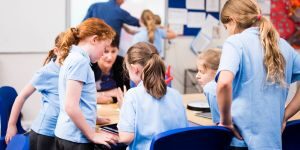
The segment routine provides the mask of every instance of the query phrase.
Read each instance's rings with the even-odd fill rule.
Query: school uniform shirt
[[[37,117],[33,123],[31,127],[32,130],[37,133],[43,135],[54,137],[54,130],[56,126],[57,120],[59,113],[59,105],[58,84],[58,79],[60,67],[56,64],[55,64],[54,60],[51,60],[51,61],[34,74],[34,75],[30,83],[34,88],[42,94],[42,97],[41,102],[42,106],[40,111]]]
[[[68,115],[65,110],[66,92],[66,85],[68,80],[79,81],[83,83],[79,105],[80,109],[84,116],[86,121],[90,127],[95,128],[96,122],[96,91],[94,75],[90,65],[90,59],[88,55],[84,50],[77,46],[73,45],[70,52],[68,56],[65,60],[61,68],[59,76],[59,89],[60,109],[60,113],[58,119],[57,125],[55,131],[55,136],[59,137],[59,138],[73,142],[80,143],[88,143],[90,142],[81,131],[74,123]]]
[[[212,121],[216,124],[220,122],[220,116],[218,108],[217,100],[216,95],[216,91],[217,83],[213,80],[208,83],[203,87],[204,93],[208,101],[210,108],[210,109],[212,116]]]
[[[259,28],[255,27],[251,27],[238,34],[232,36],[227,39],[223,46],[221,59],[219,68],[217,73],[216,80],[217,82],[220,71],[226,70],[231,72],[234,74],[231,112],[232,112],[233,123],[236,125],[245,142],[249,149],[271,149],[273,150],[282,148],[281,137],[281,128],[288,91],[288,87],[282,87],[277,84],[276,85],[272,85],[266,81],[266,71],[263,61],[264,51],[259,38]],[[284,57],[286,62],[285,69],[285,82],[289,84],[300,79],[300,58],[298,53],[284,40],[280,38],[279,43],[279,48]],[[232,143],[232,146],[243,146],[242,142],[235,138]]]
[[[162,39],[165,39],[167,35],[165,34],[167,34],[165,30],[157,27],[154,35],[154,40],[153,44],[156,48],[160,56],[163,57],[164,55],[164,53],[162,45],[163,41]],[[142,27],[139,32],[134,35],[133,40],[133,45],[139,42],[149,42],[148,33],[147,29],[144,27]]]
[[[118,128],[119,132],[127,132],[134,133],[134,139],[129,146],[129,149],[140,150],[144,150],[150,148],[151,141],[154,136],[162,132],[173,129],[187,127],[188,124],[186,115],[185,108],[182,101],[182,96],[174,89],[168,87],[166,95],[160,99],[156,99],[146,92],[142,82],[140,82],[137,87],[130,89],[125,95],[123,104],[120,113]]]
[[[123,24],[126,24],[134,26],[139,26],[139,20],[136,18],[132,16],[125,10],[120,7],[121,6],[116,3],[116,0],[110,0],[107,2],[101,2],[93,4],[89,7],[88,11],[84,19],[85,20],[89,18],[95,17],[103,20],[115,30],[117,34],[117,37],[120,38],[120,35]]]

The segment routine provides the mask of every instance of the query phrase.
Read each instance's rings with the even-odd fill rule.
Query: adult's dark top
[[[132,16],[125,10],[120,7],[121,6],[117,4],[115,0],[111,0],[107,2],[101,2],[93,4],[89,7],[88,11],[84,19],[85,20],[89,18],[95,17],[103,20],[115,30],[118,36],[120,35],[121,30],[124,23],[130,25],[135,26],[139,26],[139,20],[136,18]]]
[[[92,65],[92,69],[94,72],[96,84],[100,84],[100,86],[98,85],[95,86],[101,88],[96,90],[99,92],[100,91],[104,91],[109,90],[114,88],[119,87],[123,90],[123,86],[125,85],[128,90],[130,87],[130,83],[129,78],[125,75],[123,65],[124,58],[120,56],[117,56],[116,60],[111,69],[109,75],[103,75],[103,74],[100,68],[97,63],[93,63]]]

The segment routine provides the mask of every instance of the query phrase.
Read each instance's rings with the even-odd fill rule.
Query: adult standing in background
[[[120,40],[120,35],[121,29],[123,26],[123,24],[126,24],[134,26],[140,26],[139,24],[139,20],[136,18],[132,16],[125,10],[120,7],[124,2],[126,0],[110,0],[107,2],[103,2],[95,3],[90,6],[86,15],[84,19],[85,20],[89,18],[94,17],[99,18],[103,20],[109,25],[116,31],[118,40]],[[125,31],[129,33],[130,34],[134,34],[133,32],[128,29],[129,28],[124,27]]]

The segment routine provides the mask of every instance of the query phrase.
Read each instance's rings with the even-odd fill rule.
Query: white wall
[[[21,53],[9,54],[0,53],[0,86],[9,85],[15,87],[18,93],[20,92],[27,82],[29,82],[34,72],[38,70],[42,65],[43,60],[46,56],[46,53]],[[188,68],[196,68],[196,56],[190,49],[190,45],[194,37],[178,37],[169,44],[166,45],[166,62],[172,66],[172,73],[175,78],[173,82],[173,87],[177,89],[181,92],[183,92],[184,70]],[[25,106],[22,111],[24,116],[24,120],[29,122],[33,120],[37,114],[40,108],[40,96],[37,92],[29,98],[25,104]],[[223,39],[214,42],[208,46],[210,47],[215,47],[221,43],[222,43]],[[18,35],[13,28],[8,28],[12,35]],[[38,40],[33,42],[33,44],[37,42],[43,42]],[[45,16],[39,15],[37,18]],[[30,33],[27,38],[30,39]],[[14,42],[17,44],[20,42],[16,41]],[[45,30],[49,30],[46,27]],[[9,15],[5,17],[10,17]],[[50,41],[53,39],[49,39]]]
[[[0,78],[0,86],[8,85],[13,87],[17,90],[18,94],[22,89],[30,80],[32,76],[42,65],[42,63],[47,54],[46,53],[32,54],[28,53],[30,54],[0,54],[0,71],[1,69]],[[25,102],[25,105],[22,110],[23,116],[25,121],[30,122],[34,119],[38,112],[41,106],[40,103],[40,98],[41,98],[37,91]]]

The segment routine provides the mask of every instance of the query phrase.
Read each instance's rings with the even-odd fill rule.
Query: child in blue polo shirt
[[[221,51],[218,49],[207,49],[209,50],[203,52],[199,54],[197,64],[198,72],[196,76],[197,79],[199,83],[202,87],[209,104],[212,116],[212,119],[215,124],[219,123],[219,117],[220,119],[219,113],[216,96],[216,86],[217,84],[214,79],[219,65],[221,55]]]
[[[24,87],[24,88],[17,97],[12,108],[10,118],[8,123],[8,127],[6,137],[7,144],[11,139],[17,132],[16,123],[21,110],[26,99],[30,96],[37,90],[42,94],[42,107],[37,117],[33,123],[31,128],[30,137],[30,149],[34,150],[43,149],[50,150],[55,149],[54,130],[56,126],[57,120],[59,113],[59,107],[58,84],[58,78],[60,67],[59,58],[60,58],[58,46],[60,45],[64,33],[61,33],[55,40],[55,48],[49,52],[47,57],[42,68],[37,72],[35,74],[29,84]]]
[[[113,29],[101,20],[96,18],[90,18],[81,23],[78,27],[68,29],[62,39],[62,43],[58,48],[63,52],[61,60],[63,64],[60,71],[59,78],[59,88],[60,112],[55,130],[56,142],[56,149],[70,149],[75,150],[86,149],[84,150],[94,149],[94,143],[99,144],[103,144],[110,148],[109,144],[115,144],[117,138],[111,135],[98,133],[97,134],[95,129],[97,112],[96,107],[96,88],[94,74],[91,68],[91,63],[95,63],[103,54],[104,49],[110,45],[115,35]]]
[[[121,108],[118,126],[119,132],[119,142],[129,144],[129,149],[140,150],[150,149],[152,137],[159,133],[173,129],[187,127],[187,119],[184,105],[183,104],[182,97],[178,91],[167,86],[165,82],[165,66],[163,61],[157,52],[155,47],[152,44],[141,42],[134,45],[129,49],[125,58],[126,67],[129,73],[130,78],[137,86],[137,87],[130,89],[125,95],[123,104]]]
[[[261,14],[261,10],[256,1],[252,0],[228,0],[223,7],[220,18],[231,36],[225,42],[222,49],[222,54],[220,63],[216,78],[217,84],[217,91],[218,105],[220,112],[220,126],[224,126],[232,130],[236,137],[232,141],[231,145],[235,148],[248,147],[248,149],[282,149],[281,134],[282,124],[289,85],[293,82],[300,80],[300,55],[283,39],[281,39],[275,28],[269,20]]]

